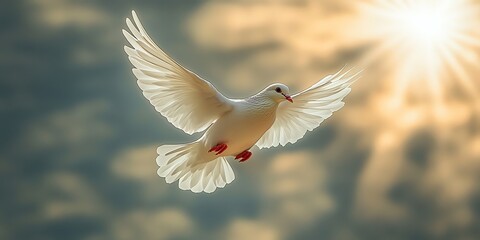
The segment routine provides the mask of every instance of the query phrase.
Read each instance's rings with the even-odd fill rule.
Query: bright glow
[[[367,64],[381,60],[381,64],[385,64],[393,70],[394,76],[393,91],[396,101],[404,101],[407,97],[412,96],[423,101],[427,100],[433,103],[441,103],[446,97],[446,89],[451,86],[462,89],[471,97],[478,98],[478,87],[468,73],[467,67],[473,68],[480,60],[479,56],[475,54],[480,46],[480,13],[478,5],[466,0],[417,0],[387,1],[377,0],[372,3],[360,5],[360,12],[366,14],[365,32],[377,43],[370,54],[366,57]]]
[[[451,29],[447,28],[448,24],[442,16],[438,13],[432,12],[425,8],[419,8],[417,9],[411,9],[404,11],[399,12],[400,21],[399,22],[402,26],[407,34],[411,35],[412,39],[418,40],[424,43],[438,42],[442,41],[446,39],[450,33]]]

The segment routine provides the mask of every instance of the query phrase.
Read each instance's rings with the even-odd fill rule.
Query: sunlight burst
[[[448,38],[452,31],[451,26],[448,25],[449,23],[445,17],[440,13],[431,11],[425,7],[419,7],[411,9],[406,9],[397,13],[399,20],[398,22],[408,35],[407,37],[411,37],[413,41],[418,41],[421,43],[428,43],[441,42]]]
[[[368,35],[373,38],[376,44],[371,53],[367,56],[368,60],[378,61],[380,59],[391,66],[395,80],[392,86],[396,99],[405,99],[411,96],[436,103],[440,103],[446,98],[447,90],[456,87],[467,93],[469,97],[478,98],[477,84],[471,77],[468,72],[480,59],[476,52],[480,46],[479,36],[480,24],[478,5],[468,1],[454,0],[419,1],[409,0],[403,1],[378,1],[360,6],[361,12],[365,14],[367,20],[365,29]]]

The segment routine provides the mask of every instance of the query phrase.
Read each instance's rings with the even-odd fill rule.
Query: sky
[[[2,2],[0,9],[0,112],[0,239],[263,239],[267,240],[310,239],[478,239],[480,235],[480,63],[480,0],[383,1],[379,0],[295,0],[126,1],[20,0]],[[168,184],[156,174],[156,148],[161,145],[191,142],[201,134],[188,135],[173,126],[152,107],[142,95],[123,49],[127,43],[121,32],[132,10],[136,11],[147,31],[157,44],[181,64],[211,82],[226,96],[236,98],[250,96],[271,83],[280,82],[288,85],[292,92],[300,91],[347,65],[365,70],[362,78],[354,84],[343,108],[295,144],[273,149],[253,149],[253,157],[245,163],[230,161],[236,176],[235,181],[211,194],[197,194],[179,189],[176,183]]]

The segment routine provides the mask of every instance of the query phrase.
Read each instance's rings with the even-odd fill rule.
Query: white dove
[[[198,140],[187,144],[158,146],[156,161],[159,167],[157,173],[169,183],[179,180],[179,189],[210,193],[232,182],[236,176],[225,157],[233,156],[241,162],[248,160],[253,154],[248,150],[255,145],[262,149],[295,142],[304,136],[307,131],[311,131],[334,112],[343,107],[342,99],[350,92],[349,86],[357,79],[358,73],[347,77],[348,72],[341,74],[342,70],[319,81],[307,89],[294,95],[290,95],[289,89],[286,85],[278,83],[270,85],[258,93],[245,99],[230,99],[221,94],[213,85],[180,65],[170,57],[155,44],[146,32],[134,11],[132,11],[135,26],[127,17],[126,22],[130,32],[123,30],[124,35],[133,48],[124,47],[129,59],[134,66],[133,72],[144,95],[156,109],[173,125],[189,134],[205,131]]]

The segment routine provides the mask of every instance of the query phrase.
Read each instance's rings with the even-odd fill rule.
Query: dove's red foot
[[[223,143],[220,143],[211,148],[208,152],[215,152],[217,156],[218,155],[222,153],[228,148],[227,144]]]
[[[235,159],[240,159],[239,163],[240,162],[243,162],[248,160],[252,155],[252,153],[250,151],[246,150],[242,152],[235,157]]]

